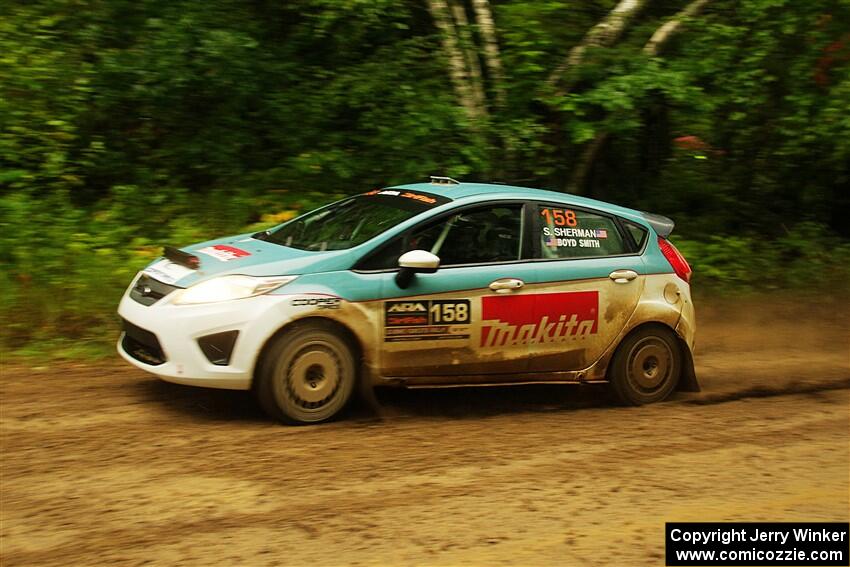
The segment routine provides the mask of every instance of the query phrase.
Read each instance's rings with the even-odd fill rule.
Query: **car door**
[[[538,282],[532,317],[536,324],[531,342],[530,372],[557,372],[582,370],[594,363],[617,338],[635,310],[644,286],[645,270],[634,240],[623,230],[621,222],[614,216],[601,211],[569,206],[555,203],[538,203],[534,206],[533,239],[535,256],[538,260]]]
[[[426,221],[389,243],[363,264],[360,268],[388,270],[382,275],[382,312],[380,371],[384,377],[402,377],[410,384],[499,381],[528,369],[529,344],[521,341],[495,341],[487,321],[495,313],[512,309],[526,296],[526,284],[533,284],[536,272],[527,228],[531,220],[522,202],[508,201],[457,209],[437,219]],[[410,250],[426,250],[441,258],[440,267],[435,273],[418,273],[406,288],[399,287],[396,278],[397,270],[389,271],[390,266],[397,266],[399,255]]]

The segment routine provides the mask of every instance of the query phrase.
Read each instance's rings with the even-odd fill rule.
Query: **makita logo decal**
[[[598,333],[598,292],[594,291],[508,296],[490,296],[482,298],[482,319],[481,348],[496,348],[516,345],[562,343],[583,338]]]

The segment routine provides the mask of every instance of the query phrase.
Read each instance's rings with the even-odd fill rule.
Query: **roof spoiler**
[[[675,225],[673,220],[664,216],[652,213],[643,212],[641,213],[645,219],[660,237],[667,239],[673,230]]]

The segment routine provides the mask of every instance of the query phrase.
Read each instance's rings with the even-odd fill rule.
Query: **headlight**
[[[186,305],[216,302],[246,298],[268,293],[294,280],[298,276],[255,277],[241,275],[230,275],[210,279],[177,292],[170,303],[177,305]]]

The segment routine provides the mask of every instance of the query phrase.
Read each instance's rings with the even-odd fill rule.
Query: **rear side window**
[[[646,229],[636,224],[627,221],[623,221],[624,226],[635,242],[637,252],[642,249],[648,233]]]
[[[538,219],[537,228],[540,245],[540,258],[545,259],[566,259],[596,257],[623,254],[629,252],[613,218],[582,210],[560,206],[538,205],[537,210]]]

